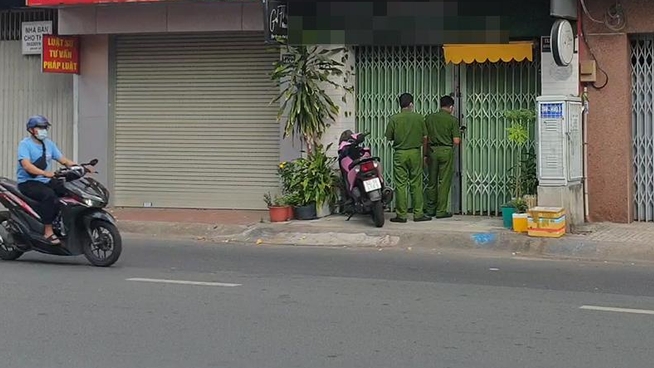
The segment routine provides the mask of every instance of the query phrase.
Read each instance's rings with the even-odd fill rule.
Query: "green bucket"
[[[504,206],[501,208],[502,212],[503,226],[507,229],[512,229],[513,227],[513,214],[515,213],[516,209],[513,207]]]

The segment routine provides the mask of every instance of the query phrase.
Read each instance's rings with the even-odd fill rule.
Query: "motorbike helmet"
[[[47,118],[41,115],[36,115],[29,118],[27,124],[26,123],[26,128],[29,132],[30,129],[37,128],[47,128],[51,126],[51,125]]]
[[[342,142],[349,141],[351,138],[352,140],[352,136],[354,133],[350,130],[345,130],[341,135],[339,141],[339,146]]]

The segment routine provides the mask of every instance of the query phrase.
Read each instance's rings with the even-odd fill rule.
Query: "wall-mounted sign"
[[[66,36],[43,35],[42,70],[45,73],[54,73],[79,74],[80,70],[79,55],[79,38]]]
[[[544,119],[559,119],[563,118],[563,103],[542,103],[540,110],[540,117]]]
[[[551,38],[548,36],[543,36],[545,37],[541,37],[541,52],[546,53],[550,53],[552,52],[551,45]]]
[[[42,39],[43,35],[53,33],[53,21],[41,21],[39,22],[23,22],[21,35],[22,45],[22,55],[40,55],[42,51]]]
[[[295,55],[286,53],[285,53],[281,55],[281,61],[286,64],[289,64],[294,62],[295,60]]]
[[[265,41],[268,43],[277,43],[287,40],[288,36],[288,1],[284,0],[263,0],[264,6],[264,25]]]

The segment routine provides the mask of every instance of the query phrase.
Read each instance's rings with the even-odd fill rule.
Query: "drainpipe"
[[[583,105],[582,110],[582,120],[583,142],[583,186],[584,202],[585,222],[588,222],[589,214],[588,177],[588,139],[587,134],[588,112],[588,108],[589,104],[588,99],[588,88],[584,86],[584,91],[582,97],[582,101]]]
[[[583,91],[582,96],[582,101],[583,105],[582,110],[582,116],[583,148],[583,173],[582,186],[584,202],[584,221],[588,223],[589,217],[589,206],[588,183],[588,146],[587,129],[589,108],[588,93],[588,88],[580,82],[579,85],[579,92]],[[582,45],[584,39],[583,34],[583,29],[582,25],[584,13],[580,1],[577,4],[578,9],[577,24],[577,40],[579,59],[580,63],[584,57],[584,51]]]

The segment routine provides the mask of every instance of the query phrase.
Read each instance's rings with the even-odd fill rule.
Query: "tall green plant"
[[[515,145],[518,150],[516,163],[510,170],[512,173],[512,181],[509,185],[515,199],[521,199],[524,194],[535,194],[538,184],[536,168],[536,155],[529,146],[530,140],[530,129],[534,126],[536,117],[534,111],[526,109],[505,111],[505,116],[511,123],[507,131],[509,141]]]
[[[270,103],[280,103],[277,119],[281,121],[282,117],[286,116],[284,135],[300,136],[306,144],[309,154],[318,143],[329,126],[329,121],[334,121],[339,113],[339,108],[324,89],[325,84],[333,86],[338,90],[342,88],[345,92],[341,100],[346,103],[346,95],[353,92],[353,87],[349,85],[352,67],[346,70],[348,55],[345,48],[322,49],[318,46],[285,46],[286,54],[280,61],[276,62],[271,77],[281,89],[280,94]],[[335,56],[343,51],[340,61],[336,60]],[[335,82],[334,78],[343,79],[343,83]]]

